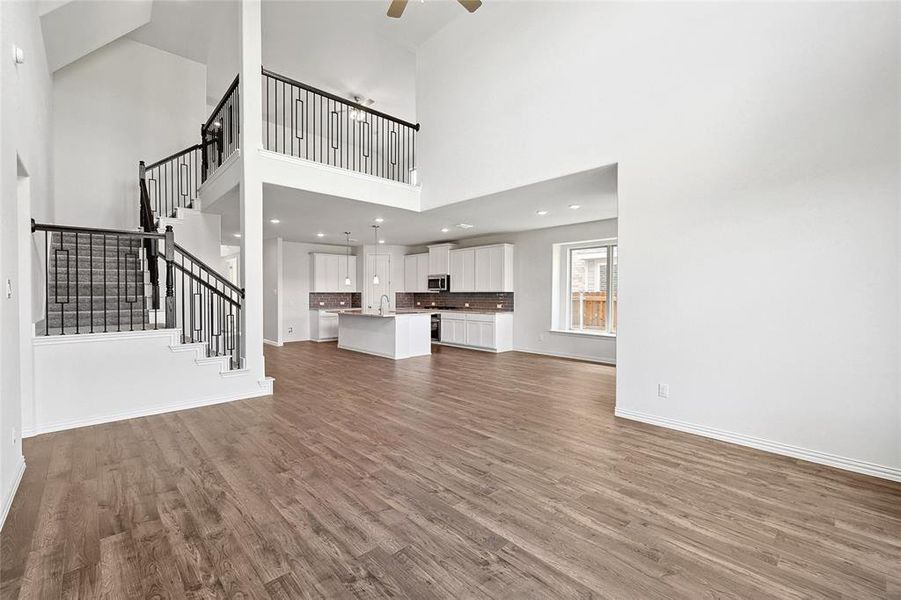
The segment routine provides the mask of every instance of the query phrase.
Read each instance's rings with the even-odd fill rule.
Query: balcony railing
[[[265,149],[335,167],[407,184],[416,184],[416,135],[420,126],[380,112],[330,93],[263,69],[263,144]]]

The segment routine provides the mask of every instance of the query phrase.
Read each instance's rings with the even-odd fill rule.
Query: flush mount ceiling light
[[[376,247],[374,265],[375,270],[372,281],[373,285],[378,285],[380,281],[378,274],[378,244],[380,243],[379,238],[379,225],[373,225],[375,239],[376,243]]]
[[[235,233],[233,234],[235,238],[242,238],[241,233]]]
[[[317,235],[317,237],[321,238],[325,236],[325,233],[319,232],[315,235]]]
[[[385,244],[385,240],[383,239],[381,239],[377,242],[380,244]]]
[[[385,220],[381,217],[378,217],[373,220],[377,223],[381,223]]]
[[[536,214],[540,216],[544,216],[548,214],[550,212],[547,210],[540,210],[536,211]]]
[[[443,233],[447,233],[449,232],[449,228],[445,227],[441,229],[442,234]]]
[[[274,219],[270,219],[270,223],[275,224],[279,224],[280,222],[280,220],[276,218],[272,218]]]
[[[570,203],[569,208],[573,210],[578,210],[581,206],[578,204],[571,204]]]
[[[464,229],[469,229],[475,227],[471,224],[467,223],[460,223],[456,225],[457,228]]]

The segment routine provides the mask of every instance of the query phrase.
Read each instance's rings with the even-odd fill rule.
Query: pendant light
[[[378,233],[379,229],[379,225],[373,225],[374,232],[375,236],[375,249],[374,272],[372,283],[377,286],[380,282],[378,274],[378,252],[379,238]]]
[[[345,286],[351,286],[351,280],[349,276],[350,273],[349,268],[350,244],[350,231],[345,231],[346,239],[346,276],[344,282]]]

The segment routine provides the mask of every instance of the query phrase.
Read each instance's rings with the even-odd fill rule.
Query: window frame
[[[556,258],[560,267],[559,272],[563,277],[557,279],[554,294],[558,309],[552,321],[551,331],[559,334],[604,337],[616,337],[616,331],[611,330],[613,322],[614,309],[613,294],[613,263],[615,254],[618,262],[618,238],[603,239],[554,245],[558,248]],[[573,251],[596,249],[606,248],[606,262],[605,269],[608,301],[605,308],[605,330],[591,330],[572,328],[572,279]],[[600,264],[596,272],[600,275]]]

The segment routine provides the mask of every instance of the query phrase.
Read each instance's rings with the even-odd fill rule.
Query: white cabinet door
[[[489,248],[488,257],[488,285],[486,291],[499,292],[506,291],[505,280],[505,253],[508,249],[504,246],[493,246]]]
[[[473,289],[477,292],[483,292],[496,291],[491,288],[490,256],[492,247],[482,247],[474,249],[474,284]]]
[[[419,272],[418,268],[419,264],[419,255],[406,255],[404,258],[404,292],[415,292],[420,291],[418,278]]]
[[[417,275],[417,289],[414,291],[423,292],[427,292],[428,290],[429,260],[429,253],[424,253],[419,255],[418,254]]]
[[[332,339],[338,337],[338,314],[321,313],[319,314],[324,315],[320,317],[320,339]]]
[[[453,251],[450,253],[450,291],[455,292],[470,292],[475,291],[475,249],[462,249]]]
[[[481,323],[477,322],[467,321],[465,323],[465,344],[472,346],[481,347],[481,333],[480,329]]]
[[[457,321],[452,321],[453,325],[453,342],[457,344],[465,344],[465,321],[459,320],[455,320]]]

